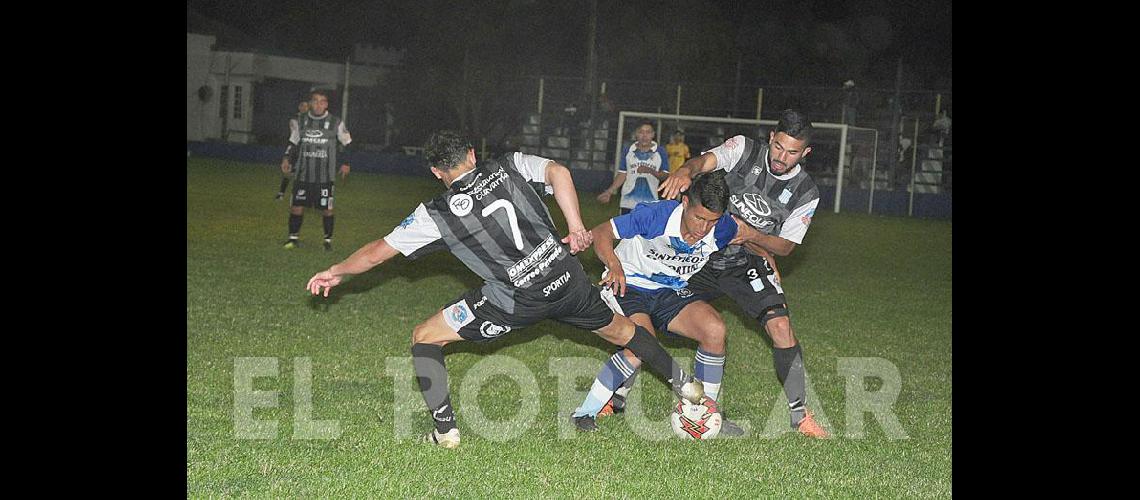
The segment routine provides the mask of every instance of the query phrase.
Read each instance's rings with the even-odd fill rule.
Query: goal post
[[[627,120],[640,119],[650,120],[655,123],[656,141],[663,146],[669,142],[672,131],[680,127],[686,129],[686,140],[694,157],[718,145],[727,138],[738,134],[728,134],[731,126],[756,128],[751,134],[743,134],[754,139],[759,138],[758,131],[760,126],[773,127],[779,122],[775,120],[752,119],[626,111],[620,111],[617,126],[613,170],[615,175],[620,164],[621,157],[631,140],[626,137],[625,124]],[[827,130],[838,136],[838,146],[825,146],[836,150],[829,154],[816,156],[835,157],[835,181],[834,212],[839,214],[844,183],[845,158],[848,144],[849,130],[873,130],[876,144],[878,133],[875,129],[862,129],[844,124],[821,122],[811,122],[815,130]],[[688,139],[692,136],[690,129],[701,125],[710,131],[701,137],[707,138],[707,143],[695,144]],[[813,149],[817,148],[817,140],[813,140]]]

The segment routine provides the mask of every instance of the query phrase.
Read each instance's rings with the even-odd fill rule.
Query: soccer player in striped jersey
[[[309,102],[306,100],[298,103],[298,112],[296,116],[289,119],[290,139],[295,136],[299,136],[299,126],[300,120],[309,110]],[[288,157],[282,159],[281,168],[283,173],[278,191],[274,200],[282,200],[288,185],[290,179],[289,175],[290,167]]]
[[[341,283],[343,277],[363,273],[400,253],[412,259],[445,248],[484,280],[484,284],[463,294],[413,329],[412,338],[413,363],[424,398],[435,427],[423,440],[448,448],[459,446],[459,431],[451,404],[442,347],[456,341],[491,341],[547,318],[592,331],[613,343],[631,350],[655,372],[668,381],[677,395],[693,403],[705,395],[701,383],[683,372],[651,333],[609,309],[573,254],[590,246],[593,236],[581,223],[576,192],[568,168],[553,161],[517,152],[477,163],[473,146],[457,132],[443,131],[433,134],[423,150],[431,172],[445,184],[447,191],[420,205],[388,235],[365,245],[345,260],[313,276],[306,286],[314,296]],[[553,194],[566,219],[569,233],[562,239],[538,191]]]
[[[283,246],[289,250],[299,245],[299,233],[303,219],[303,211],[305,207],[322,209],[324,232],[324,250],[331,251],[335,218],[333,213],[334,203],[334,183],[338,165],[343,180],[350,172],[349,149],[352,139],[342,120],[328,111],[329,102],[327,91],[317,89],[310,93],[310,111],[300,116],[297,130],[292,131],[281,169],[287,175],[295,165],[296,173],[288,225],[289,237]],[[340,157],[338,162],[338,148]]]
[[[636,141],[630,144],[625,150],[612,183],[609,187],[597,196],[597,200],[604,204],[608,203],[613,195],[621,188],[619,214],[625,214],[631,211],[638,203],[658,200],[657,191],[659,182],[667,177],[670,166],[666,149],[653,140],[655,131],[652,123],[644,119],[635,130]]]
[[[718,397],[723,376],[726,347],[724,322],[718,312],[707,302],[687,288],[687,280],[705,265],[713,253],[735,241],[743,241],[757,232],[746,225],[739,226],[727,211],[728,188],[723,171],[714,171],[697,177],[680,201],[670,200],[639,204],[632,212],[612,219],[593,228],[595,252],[606,266],[602,281],[602,296],[615,312],[625,315],[650,332],[663,331],[696,340],[698,344],[694,366],[694,376],[703,382],[704,393],[715,401]],[[605,363],[582,404],[576,409],[571,418],[578,430],[595,431],[597,417],[623,382],[633,376],[641,361],[630,352],[622,349]],[[739,436],[745,432],[734,423],[724,419],[720,435]],[[620,240],[615,250],[614,239]]]
[[[759,236],[741,245],[731,245],[714,254],[707,265],[689,280],[689,288],[698,293],[727,294],[751,317],[757,318],[772,340],[775,370],[788,401],[791,427],[810,437],[825,438],[830,434],[816,422],[806,405],[803,354],[790,323],[789,310],[772,254],[786,257],[804,239],[820,197],[818,188],[800,163],[811,151],[812,123],[798,111],[789,109],[783,111],[775,129],[770,132],[767,144],[738,134],[676,169],[661,186],[662,198],[671,198],[688,189],[695,174],[724,169],[730,190],[729,212],[759,231]]]

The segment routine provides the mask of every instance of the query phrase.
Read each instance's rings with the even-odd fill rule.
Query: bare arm
[[[741,244],[758,254],[762,251],[765,253],[769,252],[781,256],[788,256],[796,246],[796,243],[780,237],[764,234],[754,228],[738,217],[734,215],[733,217],[738,225],[738,231],[736,237],[730,242],[733,244]]]
[[[313,295],[321,295],[321,288],[325,288],[323,295],[327,297],[330,289],[340,284],[344,276],[349,276],[363,273],[384,262],[399,253],[398,251],[381,238],[365,245],[356,251],[342,262],[335,264],[326,270],[316,274],[309,281],[306,287]]]
[[[597,196],[597,200],[603,204],[608,203],[613,195],[616,194],[616,189],[624,183],[627,176],[627,172],[618,172],[615,176],[613,183],[605,190]]]
[[[626,282],[623,267],[614,250],[614,240],[612,222],[608,220],[591,229],[594,243],[594,250],[601,261],[608,269],[608,273],[599,284],[604,288],[609,287],[617,295],[624,296],[625,292]]]
[[[568,235],[561,241],[570,245],[572,254],[584,250],[590,246],[592,239],[590,232],[586,230],[580,216],[578,199],[570,171],[564,166],[554,161],[547,162],[545,173],[545,182],[553,188],[556,202],[562,211],[568,225]]]
[[[698,174],[711,171],[715,169],[717,165],[717,161],[716,156],[712,153],[706,153],[698,157],[694,158],[687,161],[680,167],[670,172],[668,178],[660,185],[659,190],[661,199],[673,199],[682,192],[688,189],[693,177]]]

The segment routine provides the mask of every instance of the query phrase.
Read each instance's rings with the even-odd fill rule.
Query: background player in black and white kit
[[[729,210],[740,223],[747,223],[762,233],[744,245],[731,245],[715,253],[704,267],[689,280],[689,288],[696,293],[703,293],[710,300],[723,293],[732,297],[748,315],[758,319],[772,339],[774,364],[789,403],[790,421],[793,428],[810,437],[825,438],[829,433],[816,423],[806,405],[805,382],[802,350],[791,327],[789,311],[772,254],[786,256],[803,240],[819,200],[819,189],[799,162],[811,152],[812,123],[802,114],[791,109],[783,111],[766,144],[741,135],[736,136],[676,169],[661,186],[662,198],[670,199],[688,188],[694,175],[723,168],[730,189]]]
[[[325,250],[331,250],[332,239],[335,219],[333,213],[335,175],[338,163],[342,179],[349,174],[349,149],[352,139],[342,120],[328,111],[328,94],[322,90],[315,90],[310,93],[310,111],[300,116],[298,129],[292,131],[282,165],[283,172],[288,174],[292,166],[296,168],[291,208],[288,224],[289,238],[284,244],[284,248],[295,248],[299,243],[299,233],[303,219],[303,208],[308,207],[322,209]],[[338,148],[340,157],[338,162]]]
[[[339,284],[344,276],[362,273],[400,253],[414,259],[437,250],[447,249],[484,280],[484,285],[468,291],[413,329],[412,341],[413,364],[436,429],[425,435],[425,441],[453,449],[459,445],[459,432],[450,400],[442,346],[459,340],[488,341],[549,318],[595,332],[612,343],[625,346],[673,385],[674,392],[693,403],[703,396],[702,384],[684,373],[649,332],[608,308],[573,254],[588,248],[593,238],[581,221],[576,192],[568,168],[553,161],[517,152],[477,163],[473,146],[457,132],[443,131],[431,135],[424,152],[432,173],[448,187],[444,193],[421,205],[389,234],[364,246],[345,260],[312,277],[306,287],[315,295]],[[570,234],[561,238],[537,190],[553,193],[566,218]]]
[[[290,145],[292,145],[292,137],[299,137],[299,125],[301,118],[309,112],[309,100],[303,100],[298,103],[297,113],[294,117],[289,119],[290,139]],[[275,196],[275,200],[282,200],[290,180],[289,174],[291,170],[288,155],[281,161],[282,176],[278,191]]]

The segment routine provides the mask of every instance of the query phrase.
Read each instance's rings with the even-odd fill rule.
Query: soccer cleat
[[[423,442],[440,446],[444,448],[453,449],[458,447],[460,443],[460,436],[458,428],[454,428],[446,433],[441,434],[436,430],[434,429],[423,437]]]
[[[717,437],[740,437],[746,434],[745,430],[737,424],[726,417],[722,414],[722,419],[721,428]]]
[[[797,431],[806,436],[821,439],[825,439],[830,437],[829,433],[824,429],[814,420],[812,412],[806,411],[804,417],[797,426]]]
[[[599,412],[597,416],[598,418],[623,413],[625,409],[625,398],[620,395],[615,393],[611,398]]]
[[[573,416],[572,414],[571,418],[577,430],[585,432],[593,432],[598,430],[596,423],[596,417],[588,415],[580,416]]]
[[[705,395],[703,384],[699,379],[692,378],[680,386],[676,391],[678,396],[687,404],[698,404]]]
[[[332,241],[330,238],[326,238],[323,242],[323,247],[325,251],[331,251],[332,249]]]
[[[290,238],[284,243],[283,248],[288,249],[293,249],[299,247],[299,239],[295,238]]]

